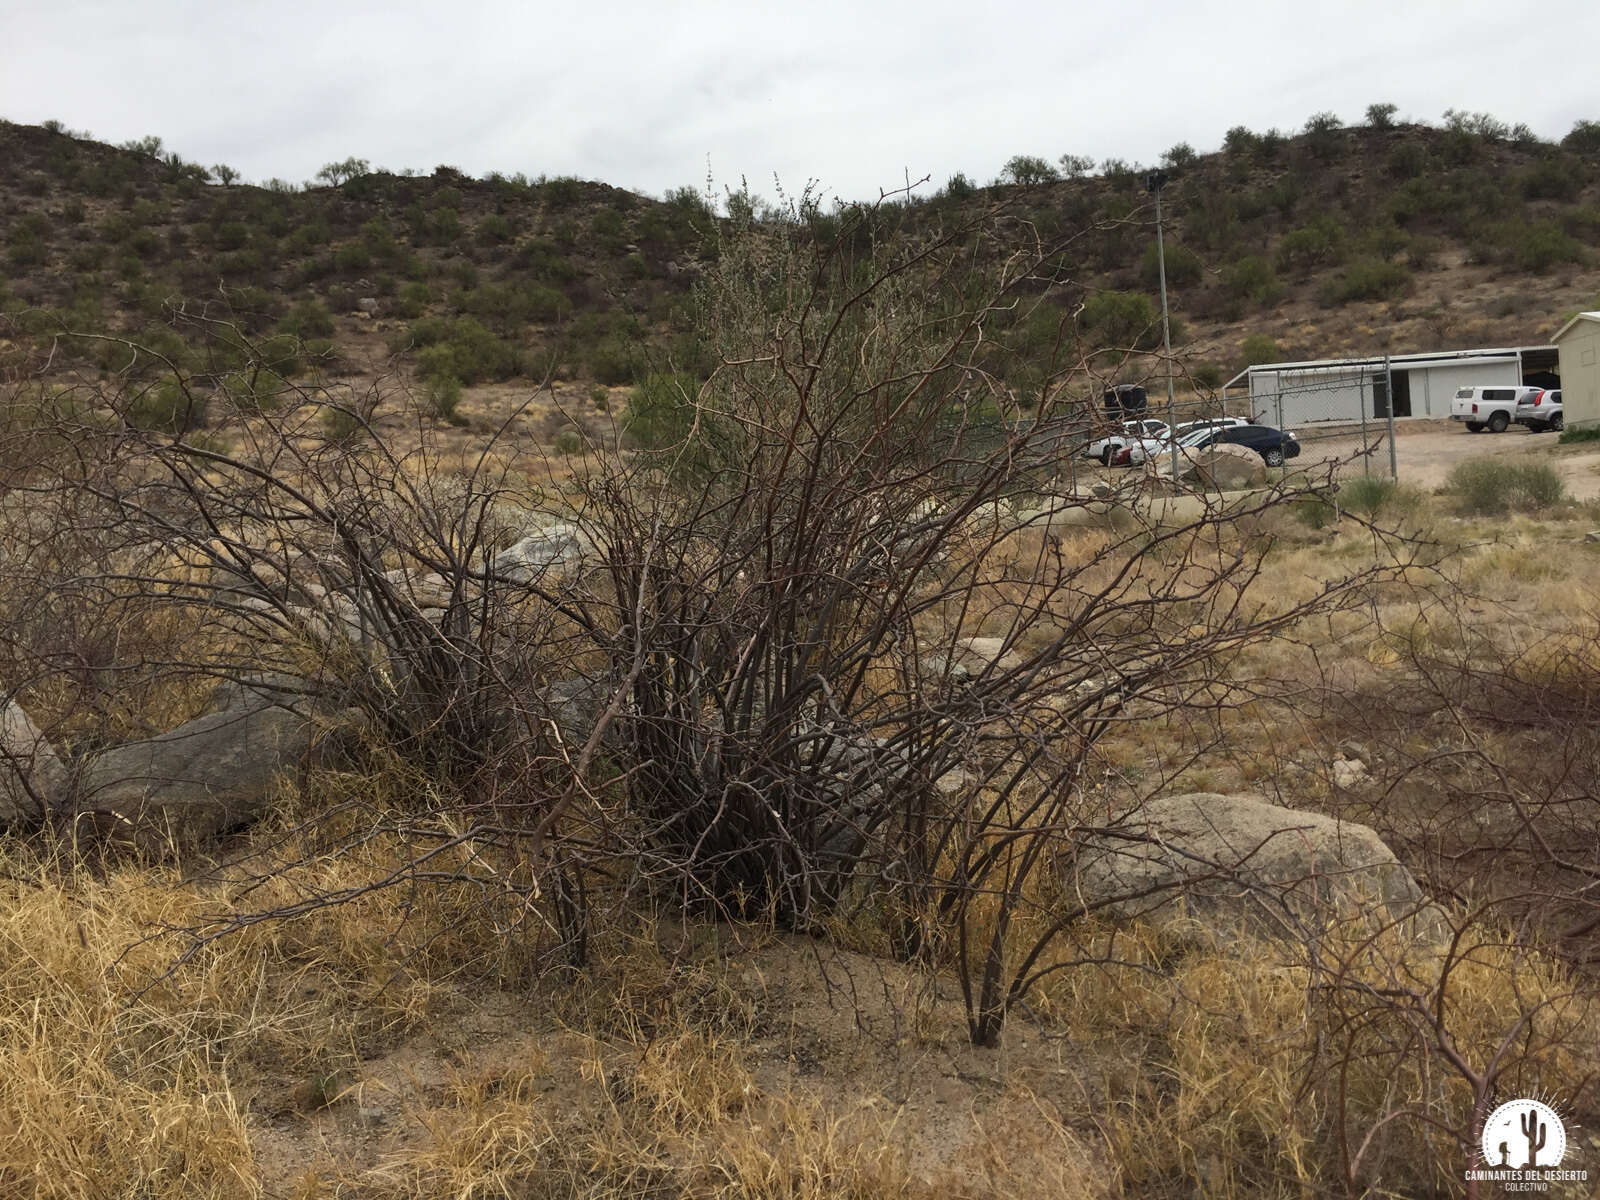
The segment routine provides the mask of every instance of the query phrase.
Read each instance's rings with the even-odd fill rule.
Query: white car
[[[1128,452],[1127,465],[1138,465],[1148,461],[1170,459],[1173,452],[1173,438],[1163,437],[1143,438],[1129,443],[1125,448]],[[1206,440],[1216,426],[1200,423],[1196,423],[1186,431],[1179,425],[1179,435],[1176,440],[1179,457]],[[1113,460],[1120,463],[1122,457],[1118,456]],[[1248,422],[1236,421],[1242,425]]]
[[[1519,400],[1515,417],[1516,423],[1526,426],[1533,432],[1553,431],[1560,432],[1564,429],[1562,390],[1558,389],[1533,389],[1531,395],[1525,395]]]
[[[1197,430],[1242,426],[1250,423],[1247,419],[1240,417],[1221,416],[1217,417],[1203,418],[1181,423],[1176,426],[1176,435],[1180,440]]]
[[[1170,429],[1167,423],[1159,420],[1132,420],[1123,422],[1121,431],[1088,443],[1084,451],[1084,457],[1099,459],[1103,465],[1110,465],[1116,454],[1133,440],[1165,437]]]
[[[1519,405],[1525,398],[1530,402],[1541,389],[1515,386],[1470,386],[1459,388],[1452,401],[1451,420],[1465,423],[1468,432],[1477,433],[1486,428],[1495,433],[1502,433],[1517,419]]]

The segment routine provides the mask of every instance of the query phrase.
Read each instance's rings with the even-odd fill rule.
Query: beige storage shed
[[[1600,425],[1600,310],[1578,313],[1558,331],[1553,340],[1557,347],[1565,423],[1568,427]]]

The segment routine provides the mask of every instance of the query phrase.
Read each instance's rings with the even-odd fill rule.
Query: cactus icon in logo
[[[1549,1105],[1537,1100],[1519,1099],[1502,1104],[1493,1111],[1484,1123],[1481,1140],[1484,1166],[1514,1170],[1558,1167],[1567,1149],[1564,1122]]]

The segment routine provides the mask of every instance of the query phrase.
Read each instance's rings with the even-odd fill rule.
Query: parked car
[[[1194,420],[1178,424],[1176,428],[1176,436],[1181,439],[1198,430],[1225,427],[1235,427],[1250,424],[1247,419],[1235,416],[1222,416]]]
[[[1561,432],[1564,428],[1562,389],[1533,389],[1531,396],[1525,396],[1519,400],[1515,419],[1518,424],[1526,426],[1533,432],[1552,431]]]
[[[1502,433],[1517,419],[1519,403],[1526,397],[1530,397],[1541,389],[1515,386],[1470,386],[1458,389],[1452,401],[1451,420],[1464,422],[1469,432],[1476,433],[1486,428],[1495,433]]]
[[[1110,465],[1119,451],[1131,441],[1146,438],[1161,438],[1167,435],[1170,426],[1159,420],[1134,420],[1125,422],[1118,432],[1091,442],[1085,447],[1084,456],[1099,459],[1103,465]]]
[[[1210,430],[1198,430],[1176,439],[1167,433],[1129,439],[1122,448],[1114,453],[1109,465],[1136,465],[1171,454],[1175,439],[1180,452],[1191,439],[1202,438],[1208,434]]]
[[[1295,434],[1263,425],[1245,424],[1195,432],[1180,443],[1180,448],[1193,451],[1220,444],[1237,445],[1254,451],[1260,455],[1267,466],[1274,467],[1282,466],[1286,459],[1298,457],[1302,450]]]

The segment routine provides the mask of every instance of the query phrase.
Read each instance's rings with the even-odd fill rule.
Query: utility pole
[[[1146,188],[1155,196],[1163,341],[1166,371],[1167,409],[1172,478],[1176,485],[1178,477],[1178,451],[1176,434],[1175,405],[1168,300],[1164,256],[1164,243],[1161,200],[1161,192],[1168,178],[1164,172],[1153,171],[1146,178]]]

